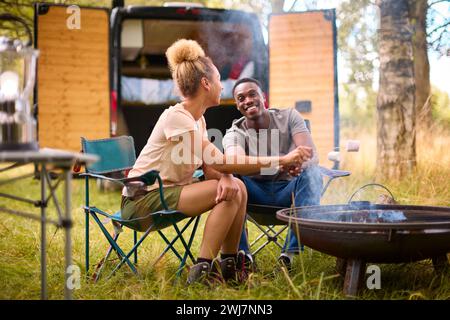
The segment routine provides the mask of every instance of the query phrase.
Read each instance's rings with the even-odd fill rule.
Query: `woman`
[[[210,210],[206,223],[197,263],[189,270],[188,283],[204,280],[218,279],[227,280],[236,279],[236,269],[237,249],[245,217],[247,198],[246,188],[240,180],[233,177],[231,173],[252,174],[270,166],[270,162],[276,162],[283,166],[304,161],[311,156],[309,148],[299,148],[282,157],[257,157],[237,156],[229,160],[208,140],[205,121],[203,115],[207,108],[220,104],[221,85],[219,72],[196,41],[182,39],[174,43],[166,52],[173,79],[183,98],[182,102],[165,110],[159,119],[128,177],[138,176],[152,169],[158,170],[163,181],[164,195],[170,208],[175,208],[188,216],[196,216]],[[122,211],[123,216],[133,218],[146,215],[150,212],[162,209],[156,184],[148,187],[139,197],[130,197],[125,187],[123,191]],[[192,183],[193,172],[202,165],[207,181]],[[152,222],[147,220],[141,227],[145,230]],[[222,259],[212,264],[220,250]]]

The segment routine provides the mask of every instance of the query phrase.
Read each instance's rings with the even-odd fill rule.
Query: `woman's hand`
[[[239,190],[239,186],[238,185],[234,180],[233,176],[229,174],[224,174],[220,179],[217,188],[216,204],[221,202],[222,201],[228,201],[233,199],[237,194]]]

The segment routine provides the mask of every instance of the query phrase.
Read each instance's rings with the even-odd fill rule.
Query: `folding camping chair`
[[[252,256],[254,256],[271,243],[273,243],[281,249],[286,239],[282,235],[289,226],[287,223],[276,218],[276,212],[282,209],[286,209],[283,207],[261,205],[248,203],[247,208],[247,221],[249,221],[261,231],[254,240],[249,244]],[[325,194],[331,182],[336,179],[350,175],[350,172],[346,171],[324,168],[326,167],[319,166],[320,171],[326,182],[321,192],[321,197]],[[306,126],[310,132],[311,130],[309,120],[305,119]],[[251,249],[261,242],[262,242],[257,249]],[[335,163],[335,167],[337,167],[338,163]],[[303,250],[303,245],[301,245],[301,250]]]
[[[272,206],[253,204],[249,203],[247,206],[247,219],[261,231],[255,239],[249,244],[251,249],[264,240],[259,246],[259,247],[250,252],[254,256],[258,253],[265,247],[271,243],[273,243],[281,249],[286,239],[282,235],[289,226],[287,223],[276,218],[276,212],[282,209],[286,209],[283,207]],[[334,179],[342,177],[349,176],[350,172],[346,171],[329,169],[324,167],[319,166],[322,176],[328,180],[322,189],[321,196],[324,195],[329,185]],[[282,226],[277,230],[276,226]],[[301,244],[301,250],[303,250],[303,246]]]
[[[138,256],[138,248],[152,231],[156,231],[167,245],[154,264],[158,262],[170,249],[181,262],[177,274],[180,275],[188,257],[195,263],[190,249],[197,229],[200,217],[189,217],[178,211],[168,208],[163,194],[162,183],[158,171],[152,170],[138,177],[126,178],[128,172],[136,162],[136,157],[133,138],[129,136],[120,136],[120,137],[96,140],[88,140],[81,137],[82,151],[86,153],[98,155],[101,160],[93,164],[86,166],[86,172],[79,175],[85,177],[86,200],[84,208],[86,216],[86,252],[85,261],[87,275],[89,271],[89,216],[91,216],[100,228],[110,245],[105,257],[99,264],[94,275],[94,280],[98,280],[100,274],[112,251],[116,252],[120,261],[112,271],[111,277],[123,264],[127,264],[134,274],[139,275],[135,266]],[[110,214],[90,204],[89,178],[96,178],[105,180],[129,187],[137,183],[142,187],[152,185],[157,181],[159,185],[159,192],[161,203],[164,209],[156,212],[150,212],[146,217],[131,219],[122,219],[120,211]],[[122,227],[132,228],[134,235],[134,245],[129,252],[125,253],[117,243]],[[137,236],[139,220],[151,217],[153,223],[147,228],[139,240]],[[106,217],[112,221],[114,228],[114,232],[112,236],[101,221],[99,216]],[[175,238],[170,241],[161,230],[169,226],[173,227],[176,233]],[[184,255],[180,254],[174,246],[178,239],[181,242],[185,251]],[[192,223],[195,222],[188,241],[184,239],[183,234]],[[176,224],[186,218],[190,218],[181,229]],[[134,254],[134,264],[129,260]]]

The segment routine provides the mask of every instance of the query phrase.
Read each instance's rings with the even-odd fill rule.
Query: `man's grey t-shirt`
[[[298,112],[294,109],[281,109],[270,108],[269,111],[270,122],[268,130],[259,130],[259,132],[253,129],[248,128],[245,117],[233,121],[232,127],[228,130],[222,141],[223,147],[226,153],[228,148],[239,146],[243,149],[248,156],[282,156],[290,152],[296,147],[293,138],[295,134],[308,131],[304,120]],[[291,176],[285,172],[280,172],[270,175],[255,175],[251,178],[265,180],[292,180]]]

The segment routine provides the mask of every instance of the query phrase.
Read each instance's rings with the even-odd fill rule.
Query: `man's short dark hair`
[[[243,83],[251,82],[254,83],[262,90],[262,86],[260,82],[256,79],[248,77],[246,78],[242,78],[238,80],[237,80],[232,89],[232,94],[234,98],[235,89],[237,86]]]

